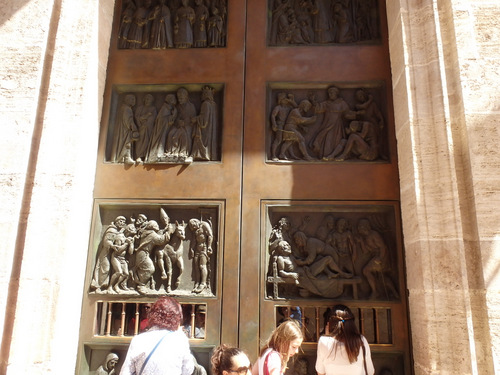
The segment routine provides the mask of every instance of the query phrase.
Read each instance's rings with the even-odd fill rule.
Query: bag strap
[[[266,355],[264,360],[263,369],[263,375],[269,375],[268,364],[268,360],[269,356],[273,351],[274,350],[270,350]]]
[[[153,348],[144,362],[138,374],[139,375],[141,375],[145,367],[152,355],[159,345],[167,335],[164,335],[157,343],[154,348]]]
[[[362,342],[363,358],[365,374],[368,375],[366,361],[366,351],[363,340]]]

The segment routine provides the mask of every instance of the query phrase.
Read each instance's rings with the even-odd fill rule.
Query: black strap
[[[150,358],[159,345],[166,336],[165,334],[157,343],[148,356],[144,362],[138,374],[139,375],[141,375],[144,369]]]

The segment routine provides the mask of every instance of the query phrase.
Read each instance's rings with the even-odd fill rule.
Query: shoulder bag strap
[[[152,355],[162,341],[167,335],[164,335],[157,343],[154,348],[153,348],[144,362],[138,374],[139,375],[141,375],[144,369]]]
[[[364,345],[364,341],[362,341],[363,358],[365,374],[368,375],[366,361],[366,350]]]
[[[273,351],[274,350],[270,350],[266,355],[264,360],[263,367],[263,375],[269,375],[268,364],[268,360],[269,356]]]

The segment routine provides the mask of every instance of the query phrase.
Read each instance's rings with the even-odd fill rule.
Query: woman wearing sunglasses
[[[222,344],[214,349],[211,359],[212,369],[212,375],[248,375],[251,371],[251,365],[248,357],[243,350],[238,348],[229,346]]]

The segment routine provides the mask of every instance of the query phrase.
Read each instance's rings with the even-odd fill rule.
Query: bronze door
[[[199,361],[207,367],[209,351],[217,344],[226,343],[242,346],[255,359],[260,345],[280,319],[300,308],[304,333],[309,336],[302,348],[313,373],[315,342],[322,329],[322,316],[327,307],[341,301],[355,309],[360,326],[372,345],[377,371],[385,367],[393,373],[409,373],[409,347],[399,204],[399,193],[385,9],[383,1],[335,1],[251,0],[207,1],[207,46],[191,44],[181,38],[183,23],[173,15],[184,6],[180,1],[168,1],[175,26],[172,41],[150,38],[142,45],[133,39],[129,26],[138,35],[136,18],[142,9],[133,2],[123,0],[116,3],[105,92],[95,191],[94,223],[92,228],[83,314],[95,317],[93,323],[82,324],[81,341],[87,360],[80,359],[80,370],[93,370],[109,348],[124,352],[130,339],[123,331],[129,329],[128,314],[139,314],[139,304],[153,301],[158,294],[172,294],[195,313],[200,305],[206,313],[204,336],[190,340]],[[183,273],[174,262],[171,281],[162,275],[156,246],[148,253],[153,262],[152,285],[143,280],[126,280],[133,292],[108,293],[95,286],[99,252],[109,225],[122,215],[128,225],[136,223],[141,213],[165,228],[185,227]],[[301,273],[296,284],[280,276],[275,245],[272,240],[285,217],[291,225],[288,241],[296,258],[304,262],[309,250],[298,245],[298,231],[307,240],[337,253],[323,253],[294,271]],[[336,127],[341,126],[341,146],[332,134],[327,118],[330,87],[344,103]],[[163,9],[159,0],[142,4],[152,24],[146,32],[153,35],[155,14]],[[141,120],[153,116],[149,146],[141,146]],[[160,152],[152,146],[156,126],[163,115],[168,132],[160,136]],[[338,252],[359,247],[357,259],[343,268]],[[342,218],[350,235],[350,247],[332,230]],[[118,140],[119,127],[127,123],[127,112],[135,123],[128,139]],[[373,244],[376,236],[388,258],[383,267],[367,266],[383,250]],[[196,257],[197,245],[206,245],[208,231],[212,234],[211,253]],[[275,129],[272,118],[279,120],[278,98],[283,94],[284,119]],[[194,109],[190,116],[179,101],[183,89]],[[187,1],[195,20],[204,2]],[[209,228],[204,232],[186,224],[195,218]],[[335,223],[323,235],[318,234],[329,217]],[[326,34],[319,29],[327,14],[331,26]],[[120,311],[128,318],[118,318],[114,329],[110,316]],[[207,123],[212,128],[210,148],[205,141]],[[333,263],[324,269],[314,264],[322,259]],[[137,233],[136,248],[146,247]],[[130,31],[127,43],[123,44],[125,30]],[[137,261],[127,260],[133,270]],[[308,31],[298,26],[310,23]],[[295,120],[287,120],[293,110]]]

